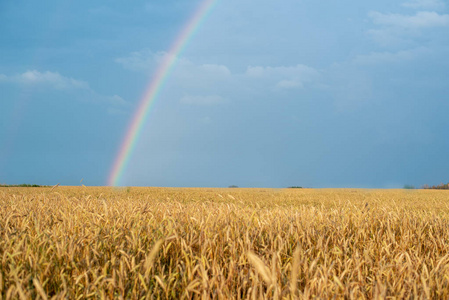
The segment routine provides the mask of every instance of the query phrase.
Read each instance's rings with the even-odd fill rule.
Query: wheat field
[[[284,189],[195,189],[158,188],[59,187],[53,188],[0,188],[0,299],[210,299],[404,299],[449,299],[449,192],[430,190]]]

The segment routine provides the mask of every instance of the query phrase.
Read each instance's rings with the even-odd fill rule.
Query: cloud
[[[396,63],[411,60],[423,54],[431,52],[426,48],[422,47],[414,49],[395,52],[374,52],[369,54],[356,56],[352,62],[356,64],[363,65],[368,65],[382,63]]]
[[[443,9],[445,6],[444,2],[440,0],[411,0],[413,1],[406,2],[402,4],[402,6],[407,7],[414,9]]]
[[[276,84],[276,87],[281,88],[289,89],[292,88],[303,88],[303,83],[297,80],[282,80]]]
[[[180,99],[179,103],[187,105],[199,105],[204,106],[221,104],[228,101],[229,97],[225,97],[221,95],[231,95],[231,99],[238,98],[259,97],[284,90],[292,91],[309,87],[314,83],[320,80],[320,71],[308,66],[301,64],[289,66],[249,66],[242,72],[232,72],[227,66],[219,64],[198,64],[184,57],[177,59],[167,83],[171,88],[167,87],[167,93],[170,93],[170,97]],[[154,52],[147,50],[133,52],[127,56],[114,60],[125,68],[137,72],[152,73],[156,72],[158,66],[175,58],[164,52]]]
[[[422,45],[423,39],[428,41],[433,40],[433,42],[438,41],[444,42],[441,38],[445,35],[438,32],[441,31],[446,31],[446,28],[449,27],[449,14],[440,14],[436,12],[422,11],[417,12],[413,15],[394,14],[390,13],[386,14],[374,11],[368,14],[373,24],[377,25],[377,28],[370,29],[366,32],[375,42],[384,47],[388,47],[415,48]]]
[[[225,65],[209,64],[196,64],[185,58],[181,57],[177,57],[172,54],[163,51],[157,52],[153,52],[150,50],[139,51],[133,52],[127,56],[115,59],[115,61],[121,65],[126,69],[133,71],[148,73],[152,73],[156,72],[157,68],[169,61],[177,60],[172,68],[177,71],[172,73],[172,76],[177,78],[184,85],[194,85],[194,81],[201,82],[203,85],[212,82],[210,81],[222,80],[232,75],[230,70]]]
[[[112,104],[114,104],[120,106],[128,105],[128,102],[127,102],[121,97],[117,95],[112,95],[114,96],[107,97],[109,102]]]
[[[230,76],[231,74],[230,70],[225,66],[221,65],[208,64],[204,64],[199,67],[199,68],[204,71],[208,73],[220,74],[224,76]]]
[[[304,77],[308,77],[311,75],[318,75],[318,73],[315,69],[301,64],[294,66],[286,66],[272,67],[252,66],[248,67],[246,71],[246,75],[253,77],[270,77],[274,76],[289,77],[299,76]]]
[[[183,58],[177,57],[169,53],[162,51],[156,52],[146,49],[145,50],[137,51],[131,53],[127,56],[116,58],[114,61],[120,64],[126,69],[134,71],[151,71],[157,67],[165,61],[170,60],[176,60],[176,65],[191,65],[191,62]]]
[[[150,51],[145,50],[141,51],[131,52],[128,56],[124,57],[115,58],[115,62],[120,64],[126,69],[137,71],[145,71],[151,68],[155,67],[156,63],[155,56],[156,54]]]
[[[282,87],[302,87],[303,83],[313,81],[319,76],[319,72],[315,69],[305,65],[300,64],[292,66],[279,66],[275,67],[253,66],[249,66],[243,74],[233,74],[227,66],[216,64],[196,64],[185,58],[177,58],[176,66],[177,72],[173,76],[177,76],[184,79],[188,78],[197,78],[209,79],[211,78],[222,79],[239,76],[240,80],[243,77],[247,79],[272,79],[275,85]],[[162,63],[169,59],[171,60],[175,58],[170,54],[165,52],[153,52],[149,50],[143,50],[134,52],[127,56],[118,58],[115,61],[127,69],[135,71],[153,71]]]
[[[116,108],[116,110],[122,110],[130,105],[130,104],[121,97],[117,95],[109,96],[100,94],[91,88],[87,82],[64,76],[57,72],[47,71],[28,70],[22,73],[14,75],[10,75],[0,74],[0,83],[10,84],[18,86],[22,88],[39,88],[40,91],[49,91],[53,90],[69,92],[84,100],[88,99],[93,102],[105,104]]]
[[[107,113],[110,115],[123,115],[127,113],[127,111],[121,108],[112,107],[108,107],[107,109]]]
[[[189,105],[214,105],[224,103],[227,101],[222,97],[217,95],[197,96],[199,95],[195,96],[188,95],[181,98],[180,103],[186,104]]]
[[[14,83],[26,86],[46,86],[55,89],[59,90],[74,89],[89,89],[89,86],[86,82],[63,76],[56,72],[52,72],[48,71],[44,72],[40,72],[36,70],[29,70],[21,74],[11,76],[7,76],[3,74],[0,74],[0,81]]]
[[[266,80],[273,82],[275,87],[284,89],[299,88],[303,88],[305,83],[316,81],[320,76],[320,72],[315,69],[305,65],[299,64],[295,66],[266,67],[258,66],[251,66],[247,68],[245,75],[248,77],[253,79]]]
[[[369,16],[372,20],[374,24],[404,28],[408,29],[412,29],[427,28],[436,27],[449,26],[449,14],[439,14],[435,12],[421,11],[412,16],[399,14],[385,14],[378,12],[370,12]]]

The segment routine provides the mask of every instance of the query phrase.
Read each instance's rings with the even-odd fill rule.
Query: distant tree
[[[447,184],[440,183],[437,187],[437,189],[449,189],[449,183]]]
[[[0,187],[46,187],[46,186],[34,184],[28,184],[22,183],[24,184],[12,185],[4,184],[0,184]]]
[[[414,189],[416,188],[412,185],[410,185],[406,184],[406,186],[405,184],[403,188],[406,189]]]
[[[238,188],[238,186],[236,185],[230,185],[229,188]]]
[[[291,186],[287,188],[292,188],[301,189],[304,187],[298,186]]]
[[[439,189],[448,190],[449,188],[449,183],[445,184],[444,183],[440,183],[440,184],[436,186],[434,185],[430,186],[427,184],[423,185],[422,188],[425,189]]]

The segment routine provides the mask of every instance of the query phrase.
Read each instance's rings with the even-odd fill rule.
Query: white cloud
[[[374,52],[369,54],[356,56],[353,61],[356,64],[365,65],[383,63],[396,63],[411,60],[417,57],[422,54],[429,53],[430,50],[426,48],[417,48],[415,49],[407,50],[395,52]]]
[[[316,81],[320,77],[320,72],[313,68],[300,64],[294,66],[267,67],[257,66],[251,66],[247,68],[245,75],[249,78],[259,80],[267,80],[272,82],[276,88],[285,88],[289,89],[294,88],[303,88],[305,83]]]
[[[318,81],[321,75],[319,71],[306,65],[300,64],[289,66],[250,66],[244,71],[240,73],[233,73],[227,66],[219,64],[197,64],[188,59],[181,57],[175,64],[169,79],[166,90],[173,97],[180,99],[179,103],[190,105],[198,105],[207,106],[227,102],[221,95],[231,95],[237,98],[245,94],[247,98],[249,93],[253,97],[259,97],[263,94],[277,92],[282,89],[287,90],[302,89]],[[141,72],[155,73],[158,67],[175,58],[164,52],[155,53],[148,50],[134,52],[127,56],[116,59],[117,63],[130,70]]]
[[[123,115],[127,113],[127,111],[121,108],[113,107],[108,107],[107,109],[107,113],[110,115]]]
[[[223,83],[232,79],[231,71],[225,65],[211,64],[197,64],[183,57],[176,57],[169,53],[163,52],[153,52],[149,50],[143,50],[134,52],[127,56],[114,60],[125,68],[134,71],[146,73],[149,75],[154,74],[158,69],[171,63],[176,60],[171,69],[170,81],[176,84],[178,89],[183,90],[189,94],[208,93],[214,93],[213,86],[219,82]]]
[[[301,64],[294,66],[265,67],[259,66],[251,66],[247,68],[246,74],[251,77],[270,77],[272,76],[291,77],[299,76],[307,78],[311,76],[317,76],[319,73],[315,69]]]
[[[0,74],[0,82],[11,84],[24,88],[38,88],[42,91],[55,90],[69,92],[78,97],[84,100],[88,100],[93,102],[100,103],[115,107],[119,110],[123,111],[123,109],[128,107],[130,104],[121,97],[117,95],[110,96],[99,94],[91,88],[87,82],[64,76],[57,72],[46,71],[42,72],[35,70],[28,70],[26,72],[14,75],[10,75]]]
[[[444,2],[440,0],[411,0],[413,1],[406,2],[402,4],[402,6],[407,7],[414,9],[443,9],[445,6]]]
[[[48,71],[44,72],[40,72],[36,70],[29,70],[21,74],[10,76],[0,74],[0,80],[6,82],[10,82],[26,86],[47,86],[51,88],[60,90],[69,89],[89,89],[89,86],[86,82],[63,76],[56,72],[52,72]]]
[[[277,83],[276,87],[281,88],[289,89],[292,88],[303,88],[303,83],[297,80],[281,80],[281,81]]]
[[[367,31],[367,33],[375,42],[384,47],[409,48],[415,48],[421,46],[423,41],[422,37],[426,36],[426,40],[437,40],[444,35],[438,34],[438,30],[442,31],[446,31],[449,26],[449,14],[440,14],[436,12],[424,11],[417,12],[413,15],[395,14],[390,13],[386,14],[374,11],[369,13],[370,20],[378,27]]]
[[[261,66],[259,66],[253,67],[251,66],[247,68],[246,75],[247,75],[251,77],[262,77],[266,75],[267,73],[266,71],[265,73],[265,68]]]
[[[208,73],[211,73],[220,74],[224,76],[228,76],[232,74],[231,73],[229,69],[225,66],[221,65],[209,64],[205,64],[198,67],[202,70]]]
[[[109,101],[111,104],[120,105],[128,105],[128,102],[127,102],[121,97],[117,95],[113,95],[113,96],[108,97]]]
[[[130,53],[128,56],[116,58],[115,61],[123,66],[124,68],[135,71],[150,71],[154,69],[163,63],[169,60],[176,60],[176,65],[193,65],[190,61],[173,55],[173,54],[161,51],[159,52],[153,52],[150,50],[144,49],[146,50],[137,51]]]
[[[380,45],[386,47],[404,45],[410,44],[409,35],[410,37],[410,32],[403,32],[389,28],[385,28],[381,29],[373,29],[367,31],[367,35],[373,40]]]
[[[180,102],[184,104],[191,105],[213,105],[220,104],[226,102],[224,98],[220,96],[216,95],[198,96],[199,95],[195,96],[188,95],[181,98]]]
[[[372,20],[374,24],[410,29],[428,28],[435,27],[449,26],[449,14],[439,14],[435,12],[421,11],[412,16],[399,14],[385,14],[378,12],[370,12],[369,16]]]
[[[262,66],[249,66],[244,74],[233,74],[226,66],[217,64],[196,64],[189,60],[184,58],[177,58],[176,64],[177,74],[172,75],[185,79],[186,77],[199,79],[200,78],[205,79],[216,78],[222,79],[235,76],[257,79],[273,79],[274,85],[289,87],[296,86],[302,86],[304,82],[312,81],[318,77],[319,73],[316,69],[300,64],[293,66],[266,67]],[[164,52],[159,52],[155,53],[147,50],[133,52],[127,56],[115,59],[115,61],[128,69],[136,71],[154,71],[157,66],[169,60],[176,59],[171,54]]]
[[[156,57],[155,59],[156,54],[150,51],[145,50],[143,51],[139,51],[133,52],[129,55],[125,57],[119,57],[114,60],[121,65],[126,69],[137,71],[145,71],[152,68],[156,66]]]

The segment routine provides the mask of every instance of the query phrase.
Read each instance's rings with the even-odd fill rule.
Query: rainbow
[[[107,184],[110,186],[117,186],[129,161],[142,130],[143,126],[156,99],[164,84],[175,64],[179,55],[185,48],[187,44],[213,7],[217,0],[203,0],[193,15],[186,24],[176,39],[151,80],[145,92],[133,117],[115,160],[111,171],[109,175]]]

